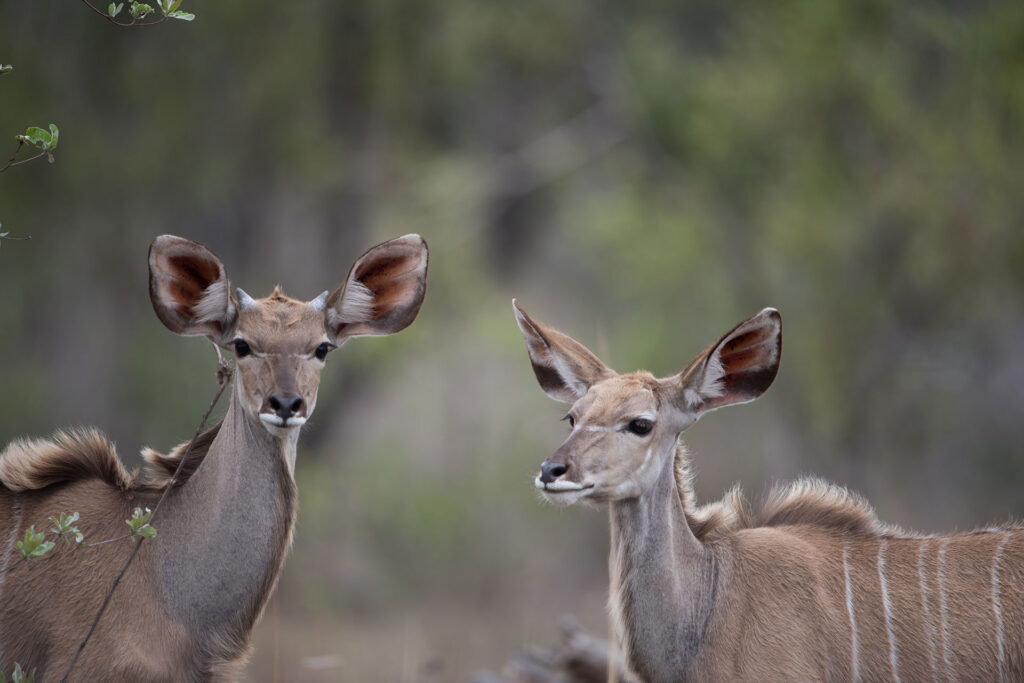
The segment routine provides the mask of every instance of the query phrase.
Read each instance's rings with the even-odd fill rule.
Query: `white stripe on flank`
[[[995,618],[997,649],[999,661],[999,679],[1001,683],[1005,683],[1006,679],[1005,664],[1004,633],[1000,600],[1001,586],[999,576],[999,561],[1003,550],[1010,537],[1010,532],[1005,532],[1002,539],[995,550],[991,572],[992,576],[992,606]]]
[[[921,540],[918,555],[918,570],[921,594],[923,619],[928,643],[929,654],[932,671],[932,681],[938,680],[938,668],[936,656],[936,648],[935,637],[931,619],[928,595],[927,577],[924,568],[924,555],[927,549],[928,540]]]
[[[953,674],[953,668],[951,660],[951,651],[950,635],[947,620],[948,610],[945,586],[945,557],[950,539],[947,537],[942,539],[938,553],[938,568],[937,573],[940,595],[940,606],[941,628],[943,651],[943,657],[946,669],[945,673],[948,680],[956,680]]]
[[[859,650],[858,637],[855,617],[848,559],[848,546],[844,542],[843,555],[843,563],[845,579],[846,602],[851,628],[852,675],[852,678],[855,682],[860,680],[859,663]]]
[[[881,592],[883,603],[886,630],[888,635],[890,660],[892,675],[895,682],[900,683],[898,657],[892,609],[885,572],[885,563],[887,548],[887,540],[883,539],[880,544],[877,561]]]

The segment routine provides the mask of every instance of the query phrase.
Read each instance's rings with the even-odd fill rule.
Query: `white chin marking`
[[[260,413],[258,418],[268,427],[279,429],[290,429],[300,427],[305,424],[307,418],[303,417],[295,416],[284,419],[274,414],[266,413]]]
[[[540,490],[543,498],[554,505],[565,506],[573,505],[585,496],[589,489],[577,489],[564,491]]]

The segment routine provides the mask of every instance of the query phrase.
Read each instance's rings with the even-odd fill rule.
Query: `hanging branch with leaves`
[[[104,17],[108,22],[121,27],[138,27],[158,25],[172,19],[187,21],[192,21],[196,18],[193,13],[178,11],[183,0],[157,0],[156,4],[162,15],[159,19],[151,20],[145,20],[156,14],[156,10],[153,6],[137,0],[127,0],[127,2],[109,2],[106,13],[94,5],[88,0],[82,0],[92,11]],[[127,11],[122,15],[126,3],[128,6]],[[129,21],[118,20],[119,15]]]

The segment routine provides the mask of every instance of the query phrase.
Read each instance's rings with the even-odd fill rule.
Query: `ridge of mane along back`
[[[845,488],[814,477],[806,477],[787,484],[774,486],[757,512],[751,510],[738,485],[727,492],[721,500],[697,507],[688,502],[684,503],[691,528],[699,540],[708,541],[746,529],[802,525],[834,530],[846,534],[893,537],[913,537],[917,535],[880,521],[871,505],[861,496]],[[680,489],[685,501],[692,501],[692,490]]]
[[[122,490],[129,490],[135,478],[127,472],[117,455],[115,446],[98,430],[89,428],[57,431],[51,438],[21,438],[13,440],[0,454],[0,483],[9,490],[17,492],[42,489],[57,484],[88,479],[99,479],[110,485]]]
[[[99,430],[92,428],[57,431],[51,438],[21,438],[13,440],[0,454],[0,483],[10,491],[19,492],[42,489],[54,485],[96,478],[122,491],[156,488],[160,489],[169,484],[188,448],[187,441],[175,447],[166,455],[145,447],[141,454],[146,466],[145,479],[127,470],[118,456],[115,445]],[[179,473],[176,485],[181,485],[193,474],[207,453],[221,425],[218,423],[197,437],[194,445]]]

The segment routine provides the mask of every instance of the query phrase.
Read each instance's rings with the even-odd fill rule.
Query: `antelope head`
[[[328,353],[352,337],[386,335],[401,331],[415,319],[424,297],[428,256],[427,245],[419,235],[408,235],[376,246],[357,259],[344,282],[330,294],[326,291],[307,303],[283,295],[278,289],[264,299],[254,299],[239,288],[232,295],[224,265],[214,253],[200,244],[178,237],[166,235],[157,237],[149,251],[150,295],[156,314],[166,327],[179,335],[203,335],[221,347],[234,351],[237,359],[236,394],[247,417],[280,438],[301,427],[313,413],[316,403],[320,375]]]
[[[769,307],[736,327],[696,357],[682,373],[661,380],[644,371],[618,375],[588,349],[566,335],[533,320],[513,301],[518,326],[525,338],[531,362],[540,387],[552,398],[572,405],[565,418],[572,429],[568,438],[542,465],[534,483],[546,500],[566,506],[579,501],[598,503],[639,497],[652,487],[666,466],[666,459],[673,459],[678,435],[705,413],[727,405],[753,401],[770,386],[776,376],[781,353],[781,316]]]

